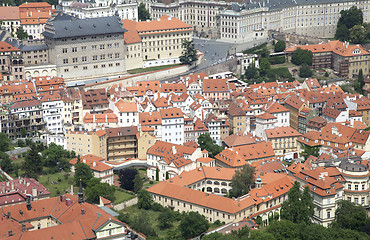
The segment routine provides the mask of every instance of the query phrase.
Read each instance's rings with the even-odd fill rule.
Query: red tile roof
[[[80,159],[81,163],[85,163],[87,165],[94,171],[103,172],[114,168],[108,165],[103,162],[106,159],[93,155],[89,154],[87,155],[81,156]],[[69,161],[69,163],[73,165],[77,164],[78,158],[75,158]]]

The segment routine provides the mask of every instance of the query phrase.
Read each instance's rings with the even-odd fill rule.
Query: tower
[[[81,178],[80,181],[78,195],[78,203],[81,204],[84,202],[84,195],[82,185]]]

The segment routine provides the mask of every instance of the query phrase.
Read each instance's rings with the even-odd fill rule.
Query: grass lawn
[[[116,199],[113,204],[115,205],[126,201],[131,199],[135,197],[135,195],[132,195],[128,193],[122,191],[116,190],[114,196],[115,194]]]
[[[74,182],[73,176],[69,176],[66,180],[64,176],[67,173],[61,172],[57,173],[45,175],[40,175],[38,181],[42,184],[47,188],[49,189],[50,193],[50,197],[59,196],[60,194],[64,194],[66,190],[70,189],[70,187]]]
[[[286,67],[288,68],[293,67],[299,67],[295,65],[290,62],[286,62],[282,64],[279,64],[271,65],[271,68],[275,68]]]
[[[159,70],[170,68],[175,66],[179,66],[182,64],[174,64],[172,65],[168,65],[158,66],[146,68],[141,68],[133,69],[126,71],[130,74],[135,74],[147,72]]]
[[[143,184],[143,188],[145,189],[150,187],[160,182],[161,181],[157,181],[151,180],[152,182],[151,184],[150,181],[148,181]]]

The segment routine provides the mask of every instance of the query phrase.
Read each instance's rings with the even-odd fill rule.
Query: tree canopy
[[[286,46],[286,45],[285,41],[281,40],[279,40],[275,43],[274,48],[274,52],[283,52],[285,50]]]
[[[247,164],[243,166],[241,170],[237,170],[235,174],[232,178],[231,183],[232,188],[229,193],[230,197],[238,197],[242,196],[246,194],[250,191],[252,186],[253,186],[255,181],[254,178],[254,173],[255,169],[251,165]]]
[[[69,169],[70,165],[69,163],[69,159],[74,157],[75,156],[71,152],[67,151],[61,146],[54,143],[52,143],[48,145],[48,147],[41,153],[44,157],[44,165],[48,167],[54,168],[65,169]]]
[[[29,37],[28,33],[24,31],[23,27],[22,26],[18,27],[18,28],[16,32],[17,38],[20,40],[28,39]]]
[[[347,10],[342,10],[340,13],[341,16],[338,21],[337,25],[337,29],[335,34],[335,38],[342,41],[346,41],[350,40],[350,29],[357,25],[362,25],[363,23],[363,14],[361,10],[354,6]]]
[[[41,174],[43,167],[42,158],[37,149],[36,145],[32,145],[31,148],[26,155],[23,163],[22,168],[25,172],[25,176],[37,179],[39,173],[40,174]]]
[[[143,182],[142,178],[140,174],[136,174],[133,181],[134,183],[134,189],[133,189],[135,193],[137,193],[141,190],[143,186]]]
[[[312,71],[308,65],[304,64],[300,66],[299,71],[299,77],[303,78],[307,78],[311,77],[313,73],[312,72]]]
[[[89,203],[99,203],[99,197],[101,196],[113,202],[115,201],[115,194],[114,196],[115,191],[115,187],[110,185],[107,183],[102,183],[100,178],[92,178],[88,181],[86,191],[86,197]]]
[[[139,174],[137,169],[133,168],[126,168],[121,170],[120,170],[118,175],[121,188],[131,191],[134,191],[134,184],[135,186],[134,180],[136,175]]]
[[[146,210],[150,209],[154,202],[154,201],[151,195],[148,191],[145,190],[141,190],[138,195],[138,207]]]
[[[207,231],[210,225],[209,223],[203,215],[201,215],[197,212],[189,212],[183,214],[181,221],[179,226],[181,234],[183,238],[188,239],[193,238]]]
[[[223,149],[221,146],[217,145],[215,141],[209,136],[211,135],[207,133],[205,134],[201,134],[198,138],[198,143],[201,149],[204,150],[204,149],[208,151],[210,157],[214,157],[222,151]]]
[[[288,199],[283,202],[281,209],[281,219],[289,220],[294,223],[310,223],[310,220],[314,213],[314,205],[312,201],[312,197],[310,194],[310,190],[305,186],[303,193],[300,189],[300,183],[296,181],[293,186],[288,193]]]
[[[6,134],[2,132],[0,132],[0,151],[3,152],[9,151],[9,148],[10,140]]]
[[[301,146],[303,149],[303,150],[300,154],[300,156],[304,157],[305,160],[307,160],[310,155],[311,157],[311,155],[315,157],[318,157],[319,155],[320,146],[316,146],[312,147],[308,145],[304,144],[301,144]]]
[[[89,166],[86,164],[82,162],[77,162],[74,166],[75,168],[75,172],[74,177],[75,185],[78,186],[81,180],[81,182],[83,187],[86,188],[87,185],[90,179],[91,180],[93,177],[93,173]]]
[[[313,54],[311,51],[302,49],[300,48],[298,48],[292,53],[291,62],[294,64],[299,66],[305,64],[311,66],[313,61]]]
[[[191,65],[195,62],[197,61],[197,51],[194,46],[193,42],[191,41],[184,40],[182,44],[183,49],[182,54],[179,58],[182,64]]]
[[[150,20],[150,15],[149,11],[145,8],[145,4],[142,2],[141,2],[138,7],[138,18],[141,22],[142,21]]]
[[[14,169],[12,161],[10,159],[9,155],[3,152],[0,152],[0,166],[2,170],[8,173],[14,172],[13,171]]]

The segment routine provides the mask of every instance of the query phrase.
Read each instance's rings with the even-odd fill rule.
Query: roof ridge
[[[87,239],[87,236],[82,225],[80,220],[78,220],[78,221],[85,236]]]

